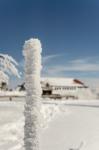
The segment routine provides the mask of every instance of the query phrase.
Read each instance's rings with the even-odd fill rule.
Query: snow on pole
[[[25,58],[25,77],[26,93],[27,91],[26,98],[25,110],[24,112],[25,118],[24,135],[24,144],[25,150],[39,150],[39,143],[40,135],[39,137],[40,121],[40,116],[41,98],[41,86],[40,81],[41,63],[41,55],[42,49],[40,41],[37,39],[31,39],[27,41],[25,41],[24,47],[23,54]]]

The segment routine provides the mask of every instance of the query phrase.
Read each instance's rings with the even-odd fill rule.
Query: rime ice
[[[0,83],[3,82],[4,82],[8,83],[9,77],[9,75],[13,74],[14,75],[17,77],[20,77],[18,70],[16,67],[18,64],[12,57],[6,54],[1,54],[0,52]]]
[[[27,92],[26,97],[26,101],[24,114],[25,116],[24,136],[24,144],[25,150],[39,150],[39,124],[40,108],[41,102],[40,104],[41,94],[40,76],[41,66],[41,52],[42,50],[40,41],[37,39],[31,39],[27,41],[26,41],[24,45],[23,56],[24,54],[25,60],[25,71],[26,89]]]
[[[0,83],[5,82],[8,84],[8,80],[9,80],[8,76],[1,70],[0,71]]]

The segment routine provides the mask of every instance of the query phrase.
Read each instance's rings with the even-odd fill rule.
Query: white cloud
[[[53,66],[47,69],[50,69],[51,72],[51,69],[54,73],[57,72],[57,73],[60,72],[69,71],[73,71],[86,72],[97,71],[95,72],[99,71],[99,64],[75,64],[77,65],[73,64],[67,64],[69,65],[61,66]]]
[[[85,72],[99,72],[99,61],[95,60],[94,60],[91,58],[86,58],[82,59],[76,59],[66,62],[66,64],[59,65],[55,65],[51,62],[52,65],[51,65],[47,67],[46,68],[49,73],[58,74],[62,73],[63,72],[70,71]]]
[[[52,60],[57,58],[58,57],[62,56],[64,54],[52,54],[54,55],[49,55],[43,56],[42,60],[44,65],[45,64],[48,62],[52,61]]]
[[[65,64],[61,64],[61,61],[60,56],[61,58],[62,54],[56,54],[54,55],[48,55],[43,57],[42,59],[43,63],[44,71],[52,72],[55,73],[53,74],[67,71],[71,71],[86,72],[99,72],[99,58],[95,59],[95,57],[91,57],[79,59],[76,59],[69,61],[68,60]],[[24,67],[24,60],[21,60],[19,63],[20,68],[21,67]],[[56,64],[53,63],[53,59],[55,61],[56,58],[60,57],[59,58],[58,65],[57,66],[57,61],[56,59]],[[59,63],[59,62],[60,60],[60,64]],[[48,65],[49,64],[51,65]]]

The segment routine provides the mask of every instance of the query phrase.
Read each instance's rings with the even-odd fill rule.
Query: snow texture
[[[54,103],[56,101],[51,100],[50,102],[50,99],[46,99],[47,103],[42,100],[43,102],[41,109],[42,119],[41,117],[40,125],[42,129],[47,129],[49,124],[55,117],[56,116],[61,113],[63,113],[63,116],[65,112],[68,116],[70,112],[67,108],[66,110],[66,108],[63,102],[63,104],[61,103],[60,105],[58,102]],[[51,105],[50,103],[51,101]]]
[[[41,89],[40,80],[41,62],[41,52],[42,50],[40,41],[37,39],[31,39],[27,41],[25,41],[24,47],[23,54],[25,58],[25,70],[26,92],[26,101],[24,114],[25,116],[24,136],[24,144],[25,150],[39,150],[39,140],[40,126],[40,116],[41,98]]]
[[[1,54],[0,52],[0,75],[1,79],[0,77],[0,83],[3,82],[7,82],[8,84],[9,76],[9,75],[13,74],[14,76],[19,77],[20,77],[18,70],[16,67],[17,65],[18,67],[18,63],[10,56],[6,54]]]
[[[71,150],[69,149],[76,150],[80,147],[81,143],[83,143],[81,148],[79,149],[82,150],[99,150],[99,100],[87,101],[68,101],[64,101],[64,103],[58,100],[57,101],[48,99],[50,100],[43,100],[41,109],[41,113],[44,118],[44,120],[42,119],[41,125],[43,128],[41,134],[40,146],[40,150]],[[10,102],[5,98],[0,98],[0,150],[25,150],[24,148],[24,144],[23,140],[24,136],[24,117],[23,113],[24,109],[24,99],[20,98],[15,98]]]

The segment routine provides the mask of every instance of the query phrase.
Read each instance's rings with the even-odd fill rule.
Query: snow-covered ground
[[[41,135],[40,146],[40,150],[69,150],[70,148],[74,148],[74,150],[78,150],[77,148],[82,144],[81,150],[99,150],[99,102],[98,100],[92,101],[64,101],[60,102],[59,100],[57,101],[44,100],[42,106],[41,113],[42,111],[41,122],[41,128],[42,126]],[[0,98],[0,150],[24,150],[23,142],[24,134],[24,118],[23,114],[24,108],[24,99],[22,98],[14,98],[14,101],[8,101],[8,99],[4,99]]]

